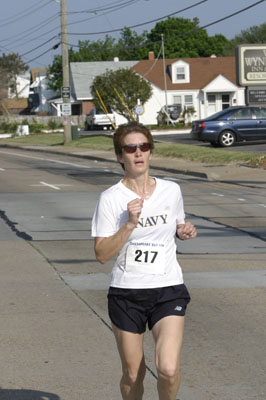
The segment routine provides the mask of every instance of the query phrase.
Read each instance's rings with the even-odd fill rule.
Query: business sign
[[[71,116],[71,103],[62,103],[61,108],[63,117],[64,116]]]
[[[265,86],[263,87],[249,87],[247,90],[248,104],[266,105],[266,88]]]
[[[70,87],[68,86],[62,86],[61,89],[61,95],[63,99],[66,98],[70,98]]]
[[[236,46],[236,54],[237,76],[239,85],[246,86],[257,85],[261,85],[265,84],[266,80],[266,44],[247,44],[243,45]]]

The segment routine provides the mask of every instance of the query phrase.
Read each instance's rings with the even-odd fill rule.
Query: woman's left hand
[[[192,239],[196,237],[197,235],[197,231],[195,227],[191,222],[187,221],[186,220],[185,224],[177,226],[177,235],[179,239],[183,240]]]

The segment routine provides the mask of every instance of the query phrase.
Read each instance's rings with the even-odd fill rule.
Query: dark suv
[[[201,120],[193,121],[192,125],[192,129],[190,134],[192,138],[200,141],[209,142],[214,146],[219,145],[223,147],[230,147],[236,142],[245,141],[266,140],[266,108],[262,107],[244,106],[234,106],[221,111]]]

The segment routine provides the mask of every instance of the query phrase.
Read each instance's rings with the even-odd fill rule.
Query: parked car
[[[158,125],[163,125],[167,123],[167,117],[170,124],[174,124],[178,122],[184,122],[184,119],[182,115],[182,108],[181,104],[172,104],[174,105],[163,106],[159,112],[158,113],[157,119]]]
[[[235,142],[245,141],[266,140],[266,108],[249,106],[234,106],[214,114],[204,119],[195,121],[192,122],[192,129],[190,134],[191,138],[201,141],[210,142],[213,146],[218,145],[224,147],[234,146]]]
[[[86,116],[86,129],[91,130],[98,128],[109,129],[113,129],[112,121],[115,126],[115,117],[114,113],[110,110],[108,110],[108,114],[105,114],[104,110],[93,108]]]

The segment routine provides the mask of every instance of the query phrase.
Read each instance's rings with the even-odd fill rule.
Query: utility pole
[[[61,0],[61,38],[62,60],[62,66],[63,84],[62,93],[61,95],[63,99],[62,112],[63,110],[64,139],[64,142],[67,143],[72,140],[71,133],[71,110],[70,93],[69,70],[68,44],[67,23],[66,0]],[[63,95],[63,89],[69,94],[70,95]],[[65,105],[69,103],[69,106]]]
[[[165,99],[165,104],[166,110],[165,110],[167,114],[167,125],[169,125],[168,107],[167,96],[167,89],[166,72],[165,58],[164,45],[164,36],[165,35],[161,34],[162,43],[162,47],[163,65],[163,71],[164,81]]]

